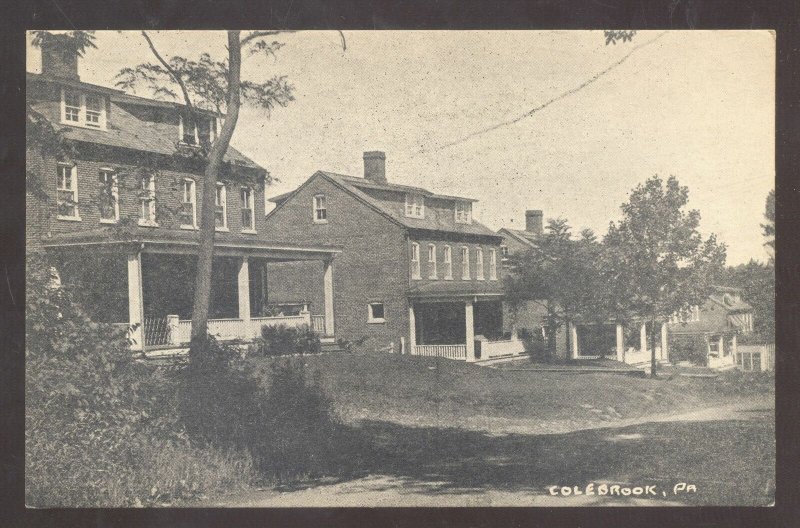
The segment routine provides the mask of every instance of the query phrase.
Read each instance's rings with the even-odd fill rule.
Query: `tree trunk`
[[[211,147],[204,173],[201,203],[199,241],[192,319],[190,358],[201,348],[195,345],[205,343],[207,337],[207,328],[210,300],[215,231],[216,190],[219,173],[237,123],[240,105],[240,85],[241,51],[239,39],[239,31],[228,31],[229,65],[227,107],[227,112],[220,135]]]
[[[657,378],[657,366],[655,346],[655,327],[656,317],[654,312],[651,316],[651,331],[649,336],[651,349],[651,378]]]

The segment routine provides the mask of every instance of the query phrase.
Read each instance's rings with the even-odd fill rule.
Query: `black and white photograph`
[[[784,351],[775,347],[776,31],[767,30],[83,30],[65,28],[26,31],[24,485],[26,508],[196,508],[774,506],[776,490],[775,364]]]

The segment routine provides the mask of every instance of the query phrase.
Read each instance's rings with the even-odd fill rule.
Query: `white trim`
[[[415,280],[421,279],[421,268],[420,263],[419,244],[416,242],[412,242],[411,245],[410,255],[411,271],[411,278]]]
[[[227,188],[225,184],[221,182],[216,182],[215,199],[215,231],[228,231],[227,216]],[[222,226],[217,226],[217,216],[219,207],[222,207]]]
[[[62,124],[97,130],[107,130],[107,96],[95,93],[87,93],[78,89],[61,87],[60,96],[60,121]],[[99,99],[100,103],[100,108],[97,125],[91,124],[86,119],[89,111],[87,105],[87,97],[95,97]],[[65,98],[67,91],[78,96],[78,106],[70,105],[70,107],[78,110],[77,120],[67,120],[66,115],[67,106]],[[97,113],[95,110],[91,112]]]
[[[141,189],[142,195],[139,196],[140,214],[139,225],[150,226],[157,226],[156,211],[156,199],[155,178],[155,174],[147,174],[140,177]],[[146,190],[144,186],[145,180],[146,178],[148,183]],[[147,212],[145,215],[145,202],[147,205]],[[143,196],[146,191],[147,195],[147,199]]]
[[[78,196],[78,173],[76,164],[64,163],[57,163],[56,194],[57,219],[69,221],[81,221]],[[58,214],[58,209],[60,205],[59,192],[68,192],[72,193],[72,198],[74,211],[74,215],[62,215]],[[62,169],[69,169],[70,178],[71,184],[70,188],[62,188],[60,184]]]
[[[428,278],[432,280],[438,280],[437,260],[436,245],[429,242],[428,247]]]
[[[444,280],[453,280],[452,269],[452,248],[448,245],[444,245],[444,256],[445,271]]]
[[[497,273],[497,253],[496,248],[490,248],[489,251],[490,260],[489,261],[489,279],[494,281],[498,280]]]
[[[196,181],[191,178],[183,178],[182,183],[181,205],[191,204],[192,208],[192,223],[188,224],[180,223],[180,229],[195,229],[198,227],[197,222],[197,204]],[[191,186],[191,190],[190,201],[185,201],[186,193],[186,185],[188,182]]]
[[[470,252],[468,246],[461,246],[460,251],[462,262],[462,267],[461,280],[471,280],[470,259]]]
[[[417,193],[405,193],[405,216],[412,218],[425,218],[425,202],[424,195]]]
[[[455,223],[468,224],[472,224],[472,202],[459,200],[456,200],[454,207],[454,219]]]
[[[320,193],[316,194],[312,197],[312,219],[315,224],[324,224],[328,223],[327,210],[327,201],[325,193]],[[325,218],[318,218],[318,212],[322,212],[324,217]]]
[[[116,171],[114,169],[106,167],[101,167],[98,171],[98,180],[103,174],[111,176],[111,196],[113,200],[114,218],[102,218],[102,210],[101,213],[100,223],[105,224],[116,224],[119,220],[119,200],[118,179]],[[101,184],[101,192],[105,193],[106,185],[105,180]]]
[[[256,233],[255,220],[255,192],[250,186],[242,186],[240,189],[240,198],[241,202],[240,211],[240,217],[244,211],[250,210],[250,225],[246,225],[242,223],[241,233]]]
[[[476,279],[480,281],[485,280],[484,273],[483,248],[479,246],[476,249]]]
[[[382,324],[386,323],[386,303],[382,301],[367,302],[367,324]],[[384,317],[380,318],[373,318],[372,307],[374,305],[382,305],[384,312]]]

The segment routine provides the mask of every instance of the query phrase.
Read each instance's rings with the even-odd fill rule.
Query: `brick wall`
[[[352,340],[371,337],[370,344],[378,349],[392,342],[398,347],[400,336],[408,336],[408,307],[406,297],[408,285],[408,256],[406,246],[405,230],[387,219],[362,202],[320,176],[314,176],[291,198],[272,212],[266,220],[270,235],[275,240],[298,243],[338,245],[343,250],[334,260],[334,305],[336,337]],[[313,223],[312,204],[314,195],[322,193],[326,198],[328,223],[323,224]],[[367,324],[367,306],[368,302],[385,302],[386,323]],[[298,277],[288,277],[288,268],[283,275],[270,274],[270,281],[297,281]]]

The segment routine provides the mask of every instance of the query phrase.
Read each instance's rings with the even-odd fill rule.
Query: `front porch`
[[[503,333],[503,314],[500,300],[491,298],[479,300],[475,298],[457,299],[418,299],[410,298],[409,303],[409,329],[408,353],[414,355],[438,357],[473,362],[524,354],[524,346],[513,330],[508,334]]]
[[[196,249],[189,244],[160,243],[76,244],[68,249],[62,245],[52,247],[59,257],[62,282],[73,287],[93,320],[127,327],[132,351],[141,352],[187,348],[191,335],[191,317],[196,264]],[[216,249],[212,272],[208,327],[209,334],[223,341],[249,342],[260,336],[263,326],[309,327],[319,334],[323,343],[335,343],[335,322],[333,310],[333,259],[337,250],[248,244],[221,244]],[[268,268],[271,263],[293,263],[311,261],[319,262],[319,272],[308,277],[308,282],[320,281],[323,301],[315,303],[298,297],[296,302],[271,302],[268,289]]]
[[[627,325],[615,322],[611,322],[603,324],[583,323],[568,324],[569,355],[571,359],[595,359],[603,357],[611,358],[632,365],[648,365],[652,358],[650,343],[651,332],[658,332],[659,336],[656,342],[656,359],[663,362],[669,360],[668,331],[668,325],[657,322],[654,329],[652,322],[633,322]]]

